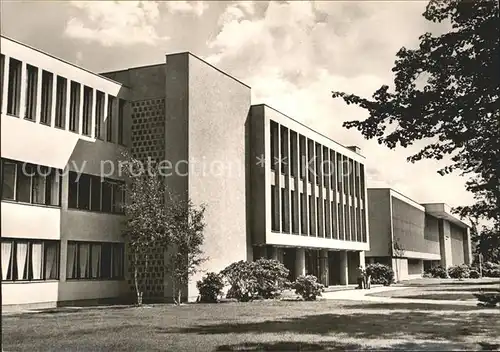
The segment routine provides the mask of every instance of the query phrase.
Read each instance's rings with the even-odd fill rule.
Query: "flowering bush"
[[[373,264],[369,264],[366,268],[366,273],[371,276],[371,284],[381,284],[385,286],[391,285],[394,281],[394,273],[393,269],[389,266],[378,263]]]
[[[197,287],[199,291],[200,295],[200,302],[209,303],[214,303],[218,302],[219,295],[222,295],[222,290],[224,286],[223,278],[218,274],[210,272],[199,281],[197,281]]]

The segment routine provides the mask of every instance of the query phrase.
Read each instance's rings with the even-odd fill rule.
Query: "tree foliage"
[[[416,49],[401,48],[398,53],[393,70],[395,74],[394,91],[389,91],[387,84],[381,87],[368,99],[342,92],[333,92],[333,98],[341,97],[347,104],[355,104],[368,111],[369,117],[362,121],[349,121],[343,124],[347,128],[356,128],[368,139],[377,138],[378,142],[392,149],[398,146],[407,147],[420,140],[429,140],[428,144],[416,154],[407,159],[412,162],[427,158],[439,160],[446,156],[450,158],[451,163],[439,171],[442,175],[457,170],[469,177],[465,188],[474,194],[475,202],[472,206],[461,207],[457,209],[461,216],[471,215],[484,219],[493,219],[497,227],[500,222],[500,107],[499,18],[497,1],[431,0],[423,15],[428,21],[449,23],[451,28],[448,32],[437,36],[427,32],[420,37],[420,46]]]
[[[124,205],[126,220],[125,235],[129,252],[133,255],[131,265],[134,272],[134,281],[137,297],[137,303],[141,304],[148,274],[150,259],[150,248],[156,248],[166,250],[169,244],[170,230],[168,215],[164,206],[165,186],[158,167],[153,164],[146,173],[143,164],[126,153],[123,153],[124,160],[120,161],[120,170],[126,179],[128,200]],[[144,272],[139,272],[139,265],[142,261],[144,265]]]
[[[167,216],[169,224],[170,243],[172,247],[168,257],[167,268],[172,279],[174,293],[174,299],[176,304],[181,304],[182,294],[182,289],[187,286],[191,277],[198,271],[201,264],[209,258],[203,257],[202,247],[204,240],[204,234],[205,222],[204,223],[205,205],[195,206],[190,199],[185,200],[176,195],[170,195],[166,208]]]

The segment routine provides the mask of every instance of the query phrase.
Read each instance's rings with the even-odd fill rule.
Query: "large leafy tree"
[[[420,140],[428,141],[427,145],[417,153],[407,159],[413,163],[424,158],[441,159],[448,156],[451,162],[439,171],[442,175],[458,169],[467,178],[466,189],[474,194],[475,202],[472,206],[459,207],[457,211],[463,216],[492,220],[497,230],[500,225],[500,105],[499,18],[497,2],[480,0],[430,0],[423,15],[428,21],[449,23],[451,30],[441,35],[426,33],[420,36],[420,46],[415,49],[400,48],[393,69],[395,75],[393,91],[386,84],[378,89],[370,99],[342,92],[333,92],[333,98],[341,97],[348,104],[355,104],[368,111],[369,117],[362,121],[349,121],[343,125],[348,128],[356,128],[368,139],[377,138],[379,143],[392,149],[398,146],[407,147]]]

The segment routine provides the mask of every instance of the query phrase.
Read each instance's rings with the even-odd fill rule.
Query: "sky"
[[[368,97],[383,84],[393,83],[392,69],[397,51],[402,47],[412,48],[418,45],[418,38],[422,33],[443,31],[443,27],[426,21],[423,17],[426,1],[248,1],[122,1],[39,1],[28,2],[2,0],[1,5],[1,33],[95,72],[104,72],[130,67],[164,62],[166,53],[189,51],[252,87],[252,104],[264,103],[345,145],[357,145],[366,158],[368,187],[391,187],[418,202],[443,202],[453,206],[470,204],[473,198],[464,188],[465,179],[456,174],[441,176],[436,172],[448,162],[426,160],[411,164],[405,159],[419,150],[425,141],[408,148],[391,150],[373,140],[365,140],[357,130],[348,130],[342,127],[342,122],[367,118],[364,110],[331,97],[331,90],[355,93]]]

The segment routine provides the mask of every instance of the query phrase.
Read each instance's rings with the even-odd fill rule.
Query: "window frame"
[[[121,242],[84,241],[72,240],[68,240],[67,245],[76,245],[75,265],[76,265],[74,277],[69,277],[66,274],[66,281],[121,281],[125,280],[125,243]],[[88,276],[80,277],[81,272],[80,263],[80,246],[87,245],[89,249],[88,254],[89,261],[88,264]],[[92,277],[92,249],[100,244],[101,257],[99,259],[99,275],[96,277]],[[105,246],[109,246],[111,255],[109,272],[110,272],[109,277],[103,277],[103,262],[102,258]],[[121,273],[118,275],[114,275],[114,252],[115,248],[120,248],[121,252],[121,258],[120,262],[121,268]],[[67,271],[69,262],[67,261],[65,270]]]
[[[2,236],[0,243],[10,242],[12,247],[10,257],[10,261],[11,265],[8,269],[7,277],[12,277],[9,279],[2,279],[2,283],[16,283],[37,282],[58,281],[60,280],[61,248],[59,240],[36,239],[28,238],[3,238]],[[26,264],[28,267],[27,279],[17,279],[17,245],[20,243],[26,243],[28,246],[26,260]],[[47,278],[45,267],[46,263],[46,245],[49,244],[56,244],[57,251],[56,256],[57,278]],[[41,254],[42,252],[41,263],[41,268],[42,274],[40,279],[33,279],[32,258],[32,252],[33,244],[42,244]]]

